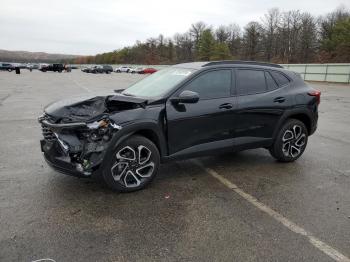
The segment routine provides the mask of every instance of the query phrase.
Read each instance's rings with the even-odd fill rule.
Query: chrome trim
[[[46,120],[42,120],[41,123],[49,127],[54,128],[60,129],[65,128],[71,128],[86,127],[87,125],[87,124],[83,122],[69,123],[59,124],[51,123]]]

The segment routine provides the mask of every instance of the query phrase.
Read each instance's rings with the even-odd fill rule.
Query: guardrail
[[[327,64],[280,64],[284,67],[289,70],[294,71],[300,73],[304,80],[309,81],[320,81],[333,82],[346,83],[350,83],[350,64],[346,63],[331,63]]]

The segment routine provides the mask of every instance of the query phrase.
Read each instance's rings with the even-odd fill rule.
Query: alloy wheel
[[[115,181],[123,185],[128,188],[136,187],[150,179],[152,175],[155,168],[155,164],[152,160],[152,151],[142,144],[134,148],[130,146],[126,146],[119,150],[116,154],[116,160],[111,169],[112,176]]]
[[[304,148],[306,144],[306,134],[301,126],[297,125],[293,125],[293,126],[285,131],[282,138],[283,146],[282,144],[282,148],[283,154],[287,157],[291,157],[293,158],[297,157],[300,153],[302,153]]]

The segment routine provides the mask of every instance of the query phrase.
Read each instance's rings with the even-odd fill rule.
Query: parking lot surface
[[[71,73],[49,73],[23,71],[20,75],[0,71],[0,261],[31,261],[47,258],[57,261],[322,261],[347,260],[350,256],[350,85],[309,83],[322,91],[318,130],[310,139],[304,155],[294,163],[282,164],[275,161],[266,150],[260,149],[170,163],[162,165],[158,177],[144,190],[127,194],[118,194],[91,180],[74,178],[57,173],[47,166],[41,154],[39,144],[41,132],[37,119],[46,104],[59,99],[84,93],[111,92],[115,89],[126,87],[144,76],[127,74],[91,75],[76,70]]]

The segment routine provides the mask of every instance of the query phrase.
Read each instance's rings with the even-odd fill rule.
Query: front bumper
[[[43,139],[44,140],[40,140],[41,148],[42,153],[43,151],[44,158],[49,165],[55,170],[61,173],[72,176],[79,177],[87,177],[91,176],[91,173],[84,172],[83,170],[79,171],[77,164],[72,163],[70,157],[66,155],[66,154],[57,141],[47,141]]]

